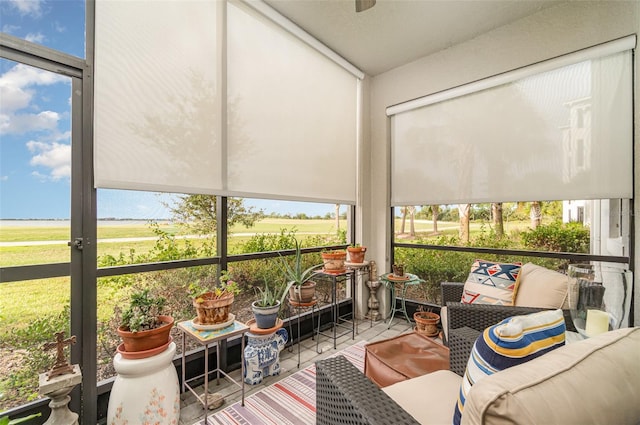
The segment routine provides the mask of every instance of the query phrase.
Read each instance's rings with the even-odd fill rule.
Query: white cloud
[[[44,176],[42,173],[35,171],[31,174],[39,178],[47,178],[54,181],[66,178],[70,178],[71,170],[71,145],[56,142],[50,143],[35,141],[30,141],[26,143],[29,151],[35,154],[30,161],[31,166],[41,166],[49,169],[50,173],[48,176]]]
[[[38,43],[42,43],[46,39],[45,38],[44,34],[40,33],[28,33],[25,37],[26,40],[31,42]]]
[[[22,64],[18,64],[0,76],[0,97],[2,101],[0,105],[0,134],[14,133],[23,133],[35,130],[56,129],[60,114],[53,111],[45,111],[38,113],[19,114],[18,111],[29,108],[36,110],[41,109],[34,102],[37,87],[61,83],[69,84],[69,78]]]
[[[9,33],[7,34],[12,34],[16,32],[16,31],[20,29],[20,26],[17,25],[5,24],[2,27],[2,32]]]
[[[43,1],[39,0],[9,0],[8,3],[18,10],[21,15],[30,15],[34,17],[39,17],[42,13],[41,4],[42,6]]]
[[[23,134],[32,131],[41,131],[46,130],[53,131],[57,130],[57,126],[60,116],[57,112],[49,111],[45,111],[35,114],[27,114],[13,115],[7,120],[3,119],[5,115],[0,115],[0,134]]]
[[[0,176],[0,181],[7,181],[9,180],[9,176],[7,175],[2,175],[4,176]]]
[[[62,33],[66,31],[66,27],[59,22],[57,21],[56,20],[53,24],[55,32]]]
[[[18,88],[22,88],[39,85],[49,85],[61,82],[68,82],[69,78],[58,74],[42,70],[23,64],[17,64],[0,77],[0,86],[13,86]]]

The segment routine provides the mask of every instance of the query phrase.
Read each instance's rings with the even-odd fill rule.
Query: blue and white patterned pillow
[[[467,279],[464,285],[461,302],[468,304],[476,303],[481,304],[506,305],[513,305],[514,297],[522,267],[521,263],[502,263],[480,260],[476,260],[473,264]]]
[[[564,345],[566,329],[562,309],[545,311],[521,316],[514,316],[488,328],[478,337],[473,347],[461,385],[458,400],[456,404],[453,419],[455,425],[459,425],[465,401],[473,385],[481,379],[500,371],[526,362]]]

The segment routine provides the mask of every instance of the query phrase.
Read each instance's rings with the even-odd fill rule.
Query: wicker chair
[[[451,331],[455,329],[466,327],[481,331],[511,316],[528,314],[544,310],[543,308],[539,308],[480,304],[464,304],[460,302],[462,295],[464,284],[456,282],[441,282],[441,295],[442,305],[447,307],[447,315],[446,322],[448,328],[446,334],[451,336]],[[576,332],[569,310],[563,310],[566,324],[567,330]]]
[[[389,425],[412,425],[417,423],[413,417],[407,413],[352,364],[341,355],[316,362],[316,424],[321,425],[354,424]],[[480,332],[467,327],[453,330],[450,339],[450,370],[461,376],[464,372],[473,344]]]

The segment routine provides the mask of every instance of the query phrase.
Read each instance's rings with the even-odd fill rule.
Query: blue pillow
[[[564,345],[566,329],[562,309],[545,311],[521,316],[514,316],[488,328],[479,336],[474,344],[462,381],[459,394],[459,398],[456,404],[453,419],[454,425],[459,425],[465,401],[473,385],[481,379],[500,371],[526,362]]]

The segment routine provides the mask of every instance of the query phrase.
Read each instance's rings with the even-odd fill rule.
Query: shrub
[[[563,223],[558,221],[548,224],[539,226],[535,229],[529,229],[521,234],[522,242],[526,248],[534,250],[541,250],[558,252],[589,253],[590,231],[580,223]]]

